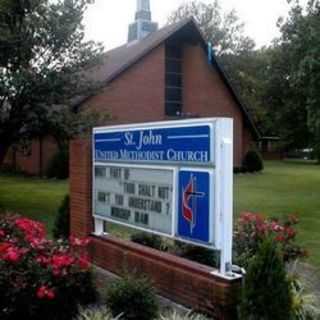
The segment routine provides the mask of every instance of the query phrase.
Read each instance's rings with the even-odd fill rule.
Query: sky
[[[106,49],[110,49],[123,44],[127,41],[128,24],[133,22],[136,9],[136,0],[95,0],[94,4],[90,6],[85,16],[86,36],[87,39],[103,42]],[[258,47],[269,44],[273,38],[280,34],[275,24],[280,16],[286,17],[288,13],[289,7],[286,0],[220,0],[220,5],[224,11],[229,11],[235,9],[239,17],[245,24],[245,34],[254,39]],[[159,23],[160,27],[165,24],[169,15],[173,11],[186,0],[150,0],[153,20]],[[211,0],[202,0],[208,4]]]

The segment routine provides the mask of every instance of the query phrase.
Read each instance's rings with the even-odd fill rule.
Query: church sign
[[[233,120],[225,118],[211,118],[180,121],[176,121],[117,126],[93,129],[93,214],[95,221],[96,234],[101,234],[104,221],[110,222],[189,243],[221,251],[221,273],[227,273],[231,267],[232,231],[232,194]]]
[[[145,128],[141,129],[98,133],[95,134],[95,161],[137,162],[160,163],[166,162],[181,163],[181,162],[190,163],[206,164],[213,161],[213,128],[209,125],[198,125],[198,126],[158,128]]]

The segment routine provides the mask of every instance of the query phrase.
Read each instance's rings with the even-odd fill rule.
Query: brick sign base
[[[94,263],[98,266],[119,275],[125,270],[134,271],[149,277],[160,294],[176,302],[196,310],[207,313],[218,319],[236,319],[236,308],[241,284],[240,280],[227,280],[212,274],[212,269],[197,263],[149,248],[134,243],[109,236],[103,237],[97,237],[93,235],[93,222],[91,209],[92,197],[92,183],[91,144],[89,140],[76,140],[71,142],[70,151],[70,185],[71,207],[71,234],[80,237],[90,237],[92,241],[90,249],[90,254]]]

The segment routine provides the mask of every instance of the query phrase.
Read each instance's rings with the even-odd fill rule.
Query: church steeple
[[[135,16],[135,20],[143,19],[144,20],[151,21],[151,17],[150,4],[149,0],[137,0],[137,11]]]
[[[137,0],[137,11],[150,11],[150,1],[148,0]]]
[[[153,22],[152,22],[151,18],[150,1],[148,0],[137,0],[137,10],[135,16],[135,22],[129,25],[128,43],[129,42],[136,41],[140,40],[145,37],[152,32],[156,31],[158,28],[158,24]]]

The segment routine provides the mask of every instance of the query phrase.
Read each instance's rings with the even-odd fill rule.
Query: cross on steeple
[[[151,19],[150,0],[137,0],[136,5],[137,3],[137,10],[135,16],[135,22],[129,25],[128,43],[129,42],[140,40],[145,37],[152,32],[156,31],[158,28],[158,24],[153,22],[152,21]]]

